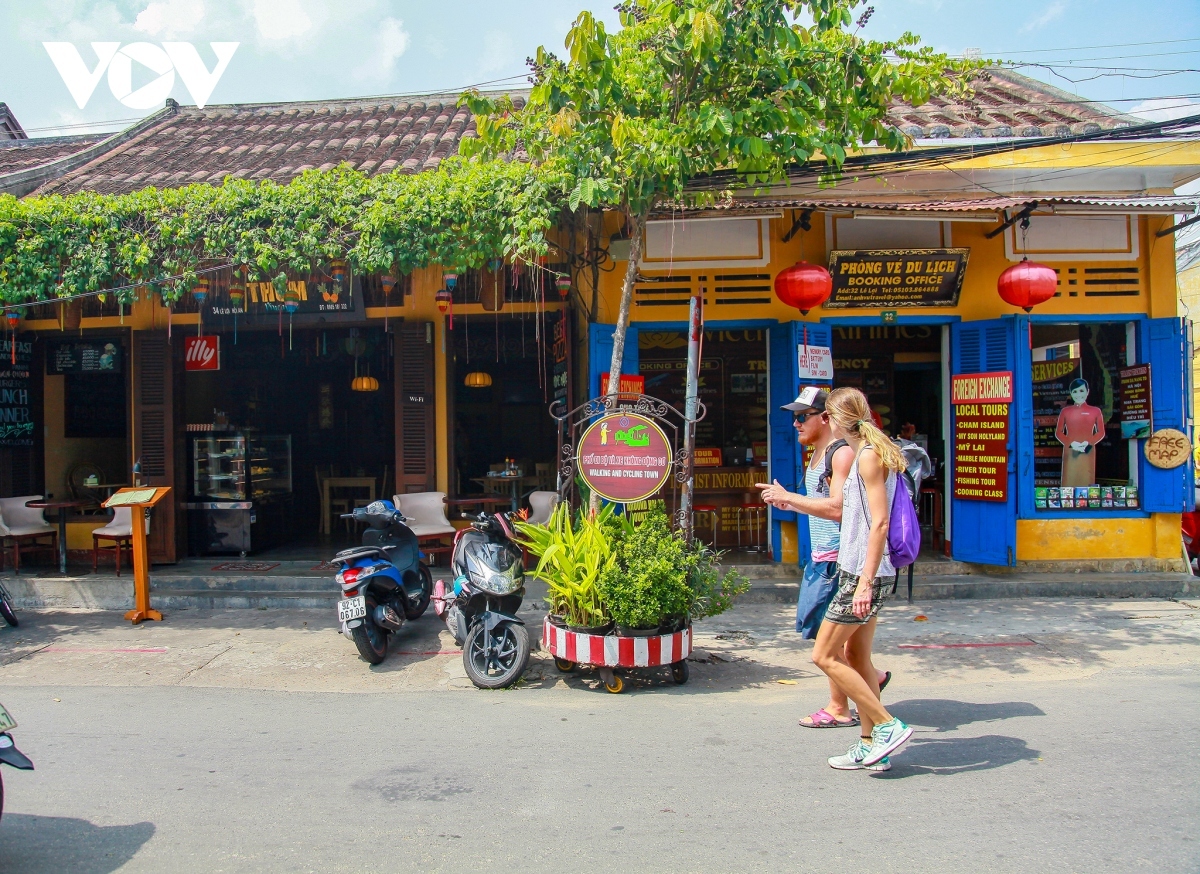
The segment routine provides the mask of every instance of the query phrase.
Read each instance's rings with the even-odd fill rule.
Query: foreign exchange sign
[[[1007,451],[1012,393],[1012,372],[993,373],[957,375],[953,377],[951,398],[954,406],[954,444],[953,497],[957,499],[1002,502],[1008,501],[1008,455]]]
[[[657,493],[666,481],[672,464],[672,450],[666,435],[654,421],[636,414],[614,413],[598,419],[584,433],[579,443],[578,456],[579,471],[587,485],[602,498],[619,503],[629,503],[644,500]]]
[[[827,308],[850,308],[949,307],[957,305],[968,259],[969,249],[963,248],[943,249],[869,250],[834,250],[830,256],[829,270],[833,278],[833,291],[823,306]]]

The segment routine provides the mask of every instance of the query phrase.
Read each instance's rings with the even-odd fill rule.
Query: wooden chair
[[[93,573],[97,572],[100,551],[112,550],[115,555],[116,576],[121,576],[121,550],[128,550],[131,566],[133,562],[132,547],[132,515],[130,507],[116,507],[114,511],[114,517],[108,524],[92,531],[93,545],[92,553],[93,563]],[[113,546],[101,546],[100,540],[112,541]],[[150,520],[148,516],[144,522],[148,534],[149,532]]]
[[[537,479],[537,486],[538,490],[547,491],[555,491],[557,483],[557,479],[553,464],[549,463],[535,463],[535,472]]]
[[[28,495],[16,497],[0,499],[0,570],[4,570],[4,553],[11,547],[15,571],[19,574],[22,552],[50,551],[52,555],[58,552],[58,530],[45,522],[42,509],[25,507],[26,502],[42,499],[43,495]]]

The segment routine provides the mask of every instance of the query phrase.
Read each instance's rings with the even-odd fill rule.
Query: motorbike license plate
[[[338,615],[339,621],[344,622],[365,617],[367,612],[366,608],[365,597],[361,595],[341,600],[338,604]]]

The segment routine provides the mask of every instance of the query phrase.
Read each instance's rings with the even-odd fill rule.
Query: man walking
[[[815,639],[837,584],[843,487],[854,460],[854,453],[844,440],[834,440],[825,407],[829,392],[816,386],[806,386],[794,402],[781,407],[792,412],[799,443],[812,452],[805,473],[806,496],[788,492],[776,482],[772,485],[759,484],[765,502],[782,510],[794,510],[807,515],[811,548],[805,562],[797,608],[796,629],[804,639]],[[800,726],[812,728],[850,727],[860,723],[851,710],[846,694],[831,679],[829,704],[799,721]],[[879,683],[881,690],[890,679],[890,673],[879,673]]]

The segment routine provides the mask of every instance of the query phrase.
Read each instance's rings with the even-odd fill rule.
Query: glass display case
[[[225,501],[266,501],[290,494],[292,490],[291,457],[291,435],[265,436],[232,433],[228,435],[210,434],[192,438],[193,497]]]
[[[287,540],[291,520],[292,464],[290,435],[260,435],[250,432],[226,431],[193,435],[189,448],[192,477],[188,504],[190,553],[195,554],[246,554],[275,546]]]

